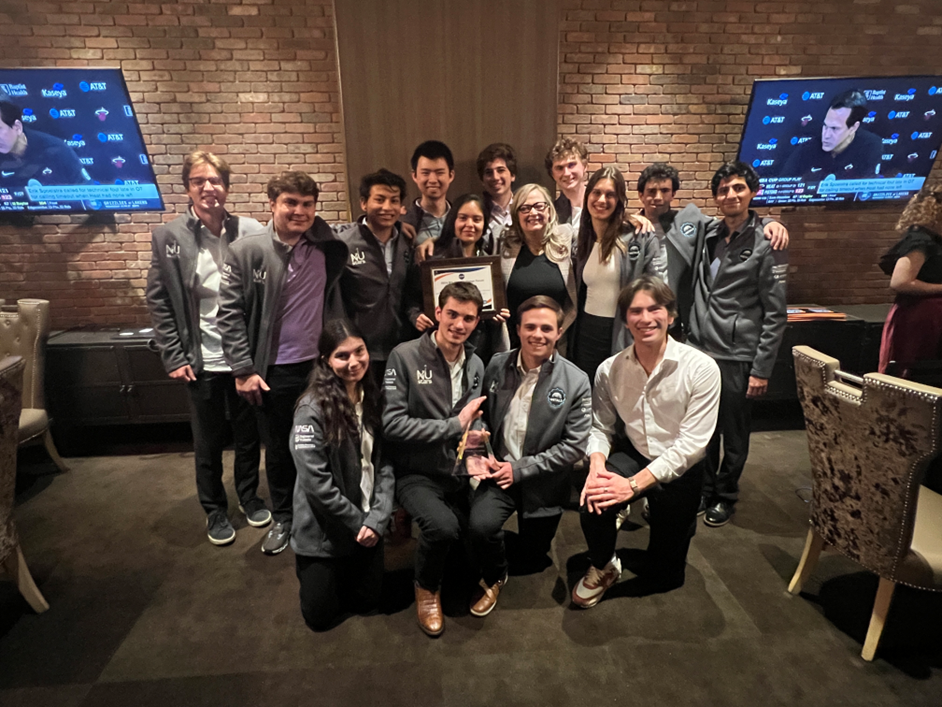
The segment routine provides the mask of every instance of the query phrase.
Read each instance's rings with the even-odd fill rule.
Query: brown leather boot
[[[418,622],[420,627],[427,635],[435,637],[441,634],[444,628],[444,623],[440,595],[440,591],[432,592],[421,587],[416,582],[415,587],[415,596]]]

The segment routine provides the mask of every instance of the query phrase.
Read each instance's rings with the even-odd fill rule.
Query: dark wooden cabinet
[[[47,406],[57,425],[74,426],[188,421],[189,417],[188,396],[184,383],[171,380],[167,375],[147,330],[114,330],[52,332],[47,344],[46,389]]]

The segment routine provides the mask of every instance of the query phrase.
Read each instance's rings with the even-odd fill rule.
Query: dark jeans
[[[707,448],[706,467],[703,495],[711,504],[721,499],[735,504],[739,494],[739,482],[749,451],[751,420],[751,400],[746,397],[751,363],[717,360],[721,375],[721,395],[716,429]],[[720,464],[720,442],[722,436],[723,458]]]
[[[222,480],[223,472],[222,454],[231,430],[234,442],[234,480],[239,501],[243,506],[256,498],[259,481],[260,444],[256,419],[251,406],[236,393],[235,380],[230,373],[213,373],[203,372],[194,381],[188,383],[195,462],[197,493],[200,502],[207,514],[228,509],[227,496]]]
[[[289,446],[289,441],[293,423],[295,403],[306,388],[308,378],[313,366],[313,360],[292,364],[270,366],[264,379],[270,390],[263,394],[263,405],[258,409],[261,430],[266,447],[265,456],[266,471],[272,504],[272,512],[275,522],[290,524],[292,517],[293,492],[297,474]]]
[[[440,587],[448,554],[453,544],[460,539],[462,531],[468,524],[469,494],[467,481],[446,475],[439,479],[416,474],[398,477],[396,494],[400,504],[419,525],[420,531],[415,556],[415,580],[422,588],[435,592]]]
[[[548,554],[562,515],[556,514],[543,517],[525,518],[519,512],[521,508],[519,486],[513,485],[505,491],[491,481],[481,483],[474,493],[471,503],[469,533],[475,560],[486,584],[490,586],[508,574],[508,564],[503,525],[514,511],[518,511],[518,525],[521,544],[521,557],[536,557]]]
[[[383,542],[381,538],[375,547],[369,548],[358,545],[351,556],[335,558],[319,558],[296,555],[296,573],[300,583],[300,599],[301,611],[305,621],[312,630],[321,631],[331,628],[345,612],[368,613],[377,607],[381,593],[384,567]]]
[[[679,478],[669,483],[659,485],[648,491],[650,536],[643,573],[651,580],[682,584],[690,542],[696,531],[697,514],[703,480],[703,463],[700,462],[689,469]],[[628,505],[624,503],[609,508],[601,514],[590,512],[583,506],[580,515],[581,524],[588,546],[592,564],[602,570],[614,555],[618,529],[615,524],[616,514]],[[628,442],[607,458],[606,469],[627,479],[640,471],[651,462],[639,454]]]

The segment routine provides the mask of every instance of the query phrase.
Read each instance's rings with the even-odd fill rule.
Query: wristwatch
[[[630,487],[631,487],[632,491],[636,494],[640,493],[640,489],[635,481],[634,477],[629,477],[628,479]]]

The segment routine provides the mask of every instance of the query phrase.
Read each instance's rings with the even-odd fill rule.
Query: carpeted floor
[[[352,618],[326,634],[310,633],[300,618],[292,552],[269,559],[258,550],[264,531],[247,526],[239,513],[232,516],[239,535],[233,545],[220,549],[207,542],[192,478],[192,456],[185,453],[71,458],[72,472],[58,476],[40,453],[21,453],[16,517],[27,562],[52,609],[36,617],[7,580],[0,582],[0,706],[18,706],[315,705],[651,705],[911,707],[942,704],[942,595],[898,589],[878,659],[870,665],[859,658],[878,580],[841,556],[826,553],[801,598],[785,592],[803,546],[808,510],[795,490],[810,483],[804,433],[788,431],[755,433],[739,511],[730,525],[716,530],[701,525],[690,552],[686,586],[666,594],[636,597],[630,571],[601,604],[586,612],[569,608],[569,588],[588,563],[576,513],[566,513],[554,545],[553,564],[541,572],[512,577],[495,611],[484,620],[470,616],[455,589],[443,637],[429,640],[416,626],[408,570],[389,572],[383,614]],[[630,565],[647,543],[647,530],[640,521],[619,534],[623,557]]]

